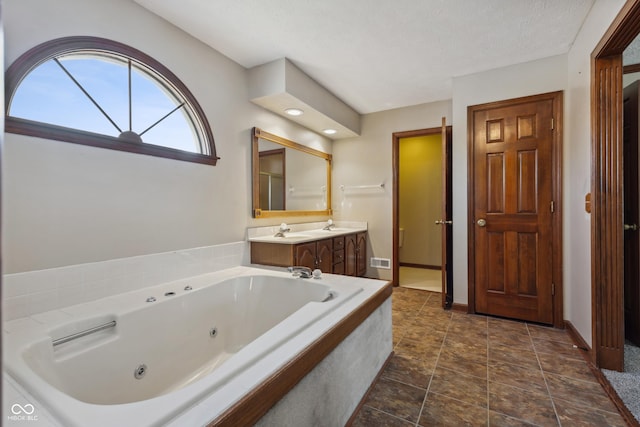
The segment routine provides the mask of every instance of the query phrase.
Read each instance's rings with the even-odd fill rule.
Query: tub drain
[[[140,364],[134,371],[134,377],[137,379],[142,379],[145,375],[147,371],[147,366],[144,364]]]
[[[216,336],[218,332],[216,327],[212,328],[211,328],[209,333],[211,338],[217,337]]]

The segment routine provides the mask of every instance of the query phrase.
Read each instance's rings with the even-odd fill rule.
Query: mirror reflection
[[[253,132],[253,217],[284,216],[307,214],[330,214],[331,199],[330,186],[331,155],[294,142],[262,130],[254,127]]]

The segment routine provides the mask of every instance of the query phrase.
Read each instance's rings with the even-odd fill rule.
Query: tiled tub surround
[[[5,321],[34,315],[65,307],[144,288],[237,266],[249,264],[248,242],[242,241],[233,243],[103,261],[14,274],[3,275],[3,315]]]
[[[40,411],[44,418],[48,410],[63,420],[61,425],[124,425],[133,421],[135,425],[155,425],[169,421],[169,425],[204,425],[220,415],[232,425],[234,412],[226,411],[244,395],[253,393],[265,384],[279,383],[279,374],[286,379],[291,375],[282,368],[293,363],[300,354],[328,336],[355,313],[363,316],[363,305],[370,310],[359,325],[354,325],[342,341],[290,392],[267,415],[268,419],[281,420],[293,411],[302,417],[329,417],[339,424],[347,420],[391,351],[391,315],[388,283],[375,280],[326,275],[321,280],[295,279],[298,285],[320,283],[328,285],[335,293],[335,298],[323,303],[310,303],[240,351],[218,370],[204,375],[202,379],[181,389],[170,391],[164,395],[135,403],[106,405],[85,403],[60,392],[36,376],[23,364],[17,368],[26,370],[25,375],[31,375],[25,390],[19,386],[5,394],[5,409],[21,394]],[[49,343],[41,357],[54,352],[50,341],[53,334],[64,333],[73,323],[114,319],[119,322],[117,327],[58,347],[69,346],[68,359],[95,346],[117,340],[129,331],[116,328],[127,328],[127,316],[139,317],[138,322],[144,322],[144,300],[154,293],[162,298],[165,292],[183,288],[187,281],[194,288],[189,295],[177,295],[153,304],[184,306],[178,299],[192,297],[197,301],[206,294],[195,295],[201,287],[208,287],[213,282],[245,275],[267,275],[292,280],[288,274],[249,267],[237,267],[126,293],[5,323],[5,343],[9,354],[8,361],[14,368],[23,355],[19,337],[29,330],[43,331]],[[298,406],[308,397],[309,389],[319,392],[331,388],[344,398],[341,404],[318,397],[313,405]],[[181,364],[183,345],[175,346],[170,339],[154,351],[173,353],[176,357],[168,366]],[[85,363],[95,363],[97,370],[109,369],[107,356],[101,361],[99,357],[86,358]],[[174,307],[164,314],[160,307],[160,318],[170,320],[175,313],[175,323],[185,315]],[[148,323],[147,338],[153,343],[154,335],[164,337]],[[302,333],[291,335],[288,323],[303,329]],[[93,382],[90,375],[77,375],[76,380]],[[306,321],[309,312],[320,319],[310,323]],[[325,314],[317,312],[319,305],[327,309]],[[113,353],[132,351],[130,347],[118,350]],[[14,379],[10,378],[4,384],[15,385]],[[38,341],[26,339],[25,345]],[[271,390],[261,390],[266,395]]]

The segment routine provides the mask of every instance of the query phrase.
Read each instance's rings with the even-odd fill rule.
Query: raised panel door
[[[477,312],[549,324],[553,323],[552,277],[553,272],[552,217],[553,213],[552,184],[553,100],[544,99],[474,110],[472,114],[474,181],[475,289],[475,308]]]

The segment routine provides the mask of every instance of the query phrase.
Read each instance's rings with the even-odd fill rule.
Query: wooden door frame
[[[398,251],[399,237],[398,231],[399,225],[399,147],[401,138],[406,138],[422,136],[442,135],[442,127],[434,127],[409,131],[394,132],[392,136],[392,168],[393,172],[392,195],[393,212],[392,217],[392,225],[393,233],[392,242],[393,246],[392,279],[393,286],[399,286],[399,255]],[[451,139],[452,131],[452,126],[446,126],[447,134],[447,138]],[[450,167],[446,173],[450,175],[453,173]],[[447,295],[452,301],[453,295]],[[443,194],[443,200],[447,196]],[[451,211],[451,205],[447,208]],[[453,191],[450,187],[449,192]],[[450,241],[449,246],[453,245]],[[450,148],[451,144],[446,146]],[[443,152],[444,157],[447,154]],[[451,259],[448,263],[451,264]]]
[[[592,315],[592,360],[598,367],[616,370],[623,370],[624,332],[623,272],[624,264],[623,225],[622,125],[623,111],[622,84],[622,53],[640,32],[640,0],[628,0],[592,53],[591,58],[591,123],[592,139],[591,162],[591,263]]]
[[[475,186],[473,152],[474,154],[474,144],[473,114],[475,110],[491,108],[499,108],[519,103],[549,100],[553,101],[554,128],[552,154],[552,199],[554,203],[555,213],[552,217],[552,236],[553,256],[552,279],[555,290],[553,297],[553,326],[560,328],[564,328],[563,308],[562,247],[562,151],[563,129],[563,92],[554,92],[499,101],[467,107],[468,165],[468,281],[468,313],[475,313],[475,216],[474,211],[475,203],[474,190]]]

